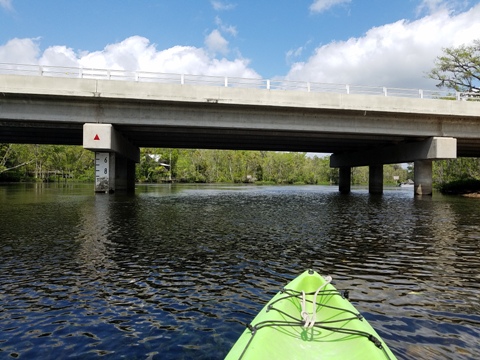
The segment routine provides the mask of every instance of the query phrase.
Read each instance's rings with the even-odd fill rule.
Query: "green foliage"
[[[476,91],[480,91],[480,39],[474,41],[472,45],[468,46],[464,45],[457,47],[447,48],[443,49],[443,55],[438,57],[435,62],[435,67],[426,76],[430,78],[439,81],[437,87],[444,87],[458,91],[464,91],[469,92]]]
[[[275,184],[338,184],[339,170],[329,167],[329,157],[310,157],[303,153],[252,151],[141,148],[140,153],[140,162],[136,167],[136,180],[140,182],[167,182],[171,181],[195,183],[240,183]],[[85,150],[80,146],[37,145],[0,144],[0,181],[59,181],[63,179],[71,179],[75,181],[94,181],[94,160],[93,152]],[[384,165],[384,183],[393,184],[393,176],[398,175],[401,182],[407,179],[407,171],[398,165]],[[368,167],[352,169],[352,184],[368,185]]]
[[[459,158],[456,159],[437,161],[433,163],[433,180],[435,185],[441,193],[448,194],[466,194],[480,191],[480,158]]]
[[[136,177],[137,181],[142,182],[159,182],[165,179],[168,179],[170,174],[170,161],[165,157],[169,158],[169,154],[161,150],[163,149],[142,148],[140,151],[140,163],[136,167]]]
[[[329,157],[309,157],[304,153],[253,151],[173,149],[141,149],[141,162],[137,166],[137,180],[144,182],[156,182],[171,181],[194,183],[243,183],[254,182],[258,184],[338,184],[339,170],[329,167]],[[385,184],[396,184],[392,176],[397,175],[401,181],[406,181],[408,172],[399,165],[384,165]],[[352,183],[362,185],[368,184],[368,167],[353,169]],[[170,154],[171,156],[171,169],[159,163],[170,164]]]
[[[437,161],[433,162],[433,182],[438,186],[459,180],[472,179],[480,179],[480,158],[459,158],[457,159],[453,159]]]
[[[475,193],[480,192],[480,180],[476,179],[463,179],[461,180],[457,180],[439,185],[438,187],[441,193],[446,194],[464,194]]]
[[[73,179],[76,181],[94,181],[94,170],[93,153],[78,146],[50,145],[14,144],[0,144],[0,181],[59,181],[62,179]]]

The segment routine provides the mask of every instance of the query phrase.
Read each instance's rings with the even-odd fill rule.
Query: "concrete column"
[[[349,194],[351,190],[351,167],[340,167],[339,170],[339,192],[342,194]]]
[[[114,155],[115,159],[115,190],[120,191],[124,191],[133,192],[135,189],[135,162],[127,158],[115,153]]]
[[[370,166],[369,167],[369,193],[372,194],[382,194],[383,192],[383,165],[372,165]]]
[[[103,152],[95,152],[95,192],[100,193],[109,193],[114,192],[115,188],[115,153],[102,151]]]
[[[134,191],[135,185],[135,162],[114,152],[95,152],[95,192],[102,193],[112,193],[116,191]]]
[[[414,191],[416,195],[432,195],[432,160],[418,160],[414,162]]]
[[[84,124],[83,144],[84,148],[91,150],[95,152],[95,192],[110,193],[117,191],[134,191],[135,183],[135,162],[139,162],[139,149],[128,141],[123,135],[115,130],[111,124]]]

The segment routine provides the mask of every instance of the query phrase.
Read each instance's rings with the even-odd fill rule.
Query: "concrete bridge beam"
[[[456,138],[446,137],[431,137],[421,141],[406,143],[402,143],[394,146],[390,146],[349,153],[333,154],[330,158],[330,167],[343,167],[347,166],[354,167],[413,162],[417,160],[425,160],[452,159],[457,157],[457,142]]]
[[[344,187],[339,189],[341,193],[345,192],[346,173],[342,175],[342,169],[351,169],[351,167],[364,166],[369,166],[369,191],[373,194],[379,194],[383,192],[383,164],[414,162],[415,169],[414,188],[415,194],[420,195],[432,195],[432,160],[452,159],[457,157],[457,139],[449,137],[431,137],[423,141],[410,143],[404,143],[379,149],[373,149],[352,153],[333,154],[330,158],[330,167],[340,167],[340,184]]]
[[[110,193],[117,191],[133,191],[135,184],[135,163],[140,161],[140,156],[139,148],[129,142],[121,133],[117,132],[111,124],[85,124],[83,130],[83,147],[87,149],[95,152],[95,192]]]

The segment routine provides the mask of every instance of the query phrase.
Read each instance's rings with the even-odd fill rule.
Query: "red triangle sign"
[[[93,140],[100,140],[99,136],[97,135],[99,134],[96,134]]]

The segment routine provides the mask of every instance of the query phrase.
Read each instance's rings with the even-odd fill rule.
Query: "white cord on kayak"
[[[327,281],[319,287],[315,293],[313,298],[312,301],[312,310],[311,315],[306,309],[306,296],[305,291],[302,290],[302,300],[301,304],[302,308],[301,314],[302,318],[304,321],[304,328],[311,328],[315,325],[316,319],[316,315],[317,311],[316,306],[317,306],[316,301],[317,296],[320,291],[328,284],[332,281],[332,277],[331,276],[327,276],[323,278]]]

